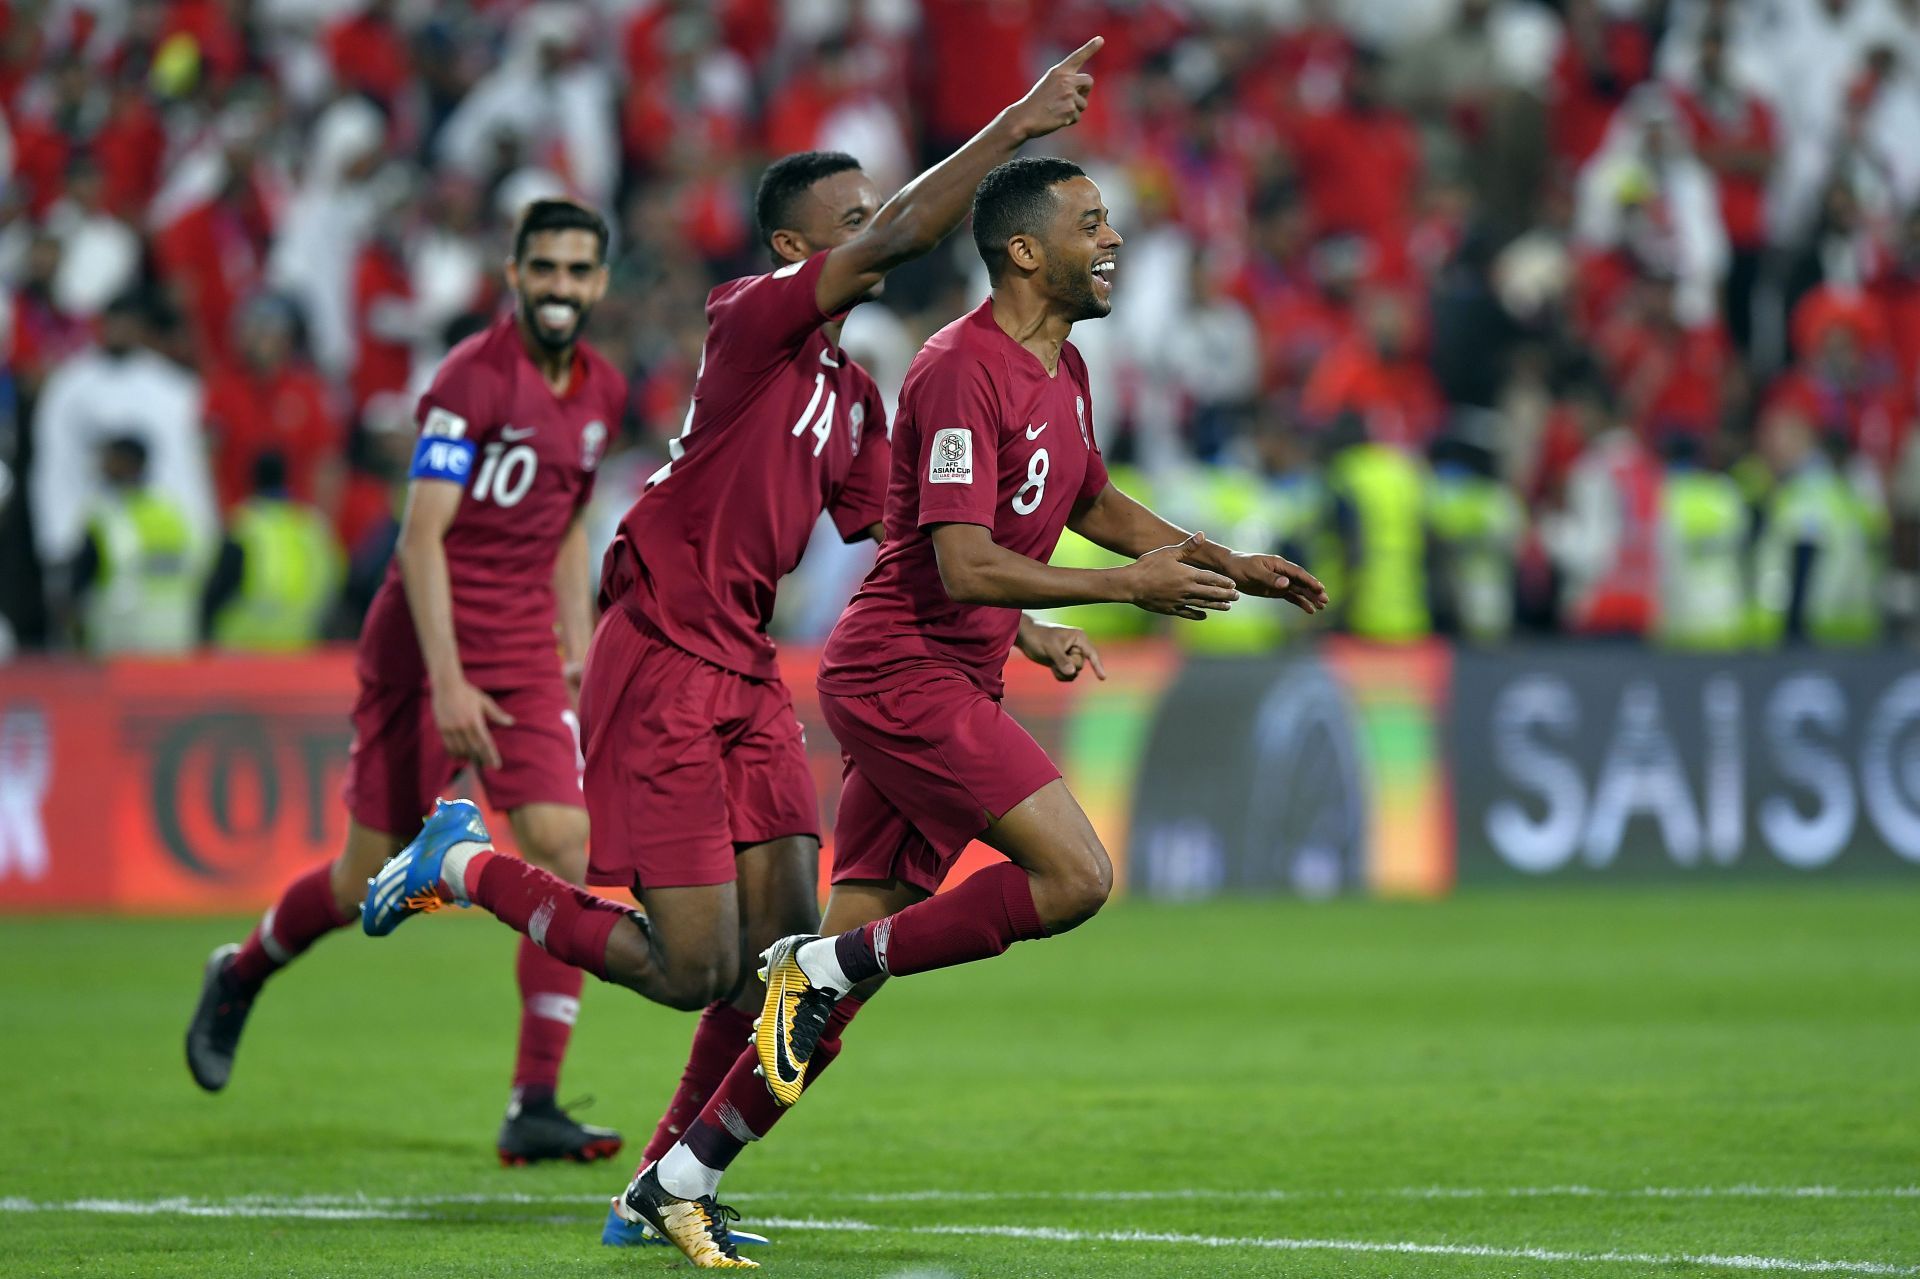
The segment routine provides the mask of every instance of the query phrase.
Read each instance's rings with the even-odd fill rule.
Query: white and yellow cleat
[[[740,1214],[729,1206],[717,1203],[711,1196],[690,1200],[675,1197],[663,1189],[651,1164],[613,1202],[614,1213],[630,1224],[646,1223],[681,1251],[696,1269],[757,1269],[758,1263],[738,1255],[728,1222],[739,1220]]]
[[[778,940],[761,955],[766,964],[758,975],[767,984],[762,1014],[754,1023],[754,1042],[759,1063],[758,1071],[777,1103],[786,1108],[796,1103],[804,1089],[806,1070],[839,995],[831,989],[814,984],[801,967],[796,954],[800,946],[820,939],[813,935],[797,935]]]

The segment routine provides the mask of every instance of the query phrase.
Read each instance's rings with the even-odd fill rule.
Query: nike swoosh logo
[[[822,364],[830,368],[839,368],[840,364],[830,351],[823,349],[819,354],[819,359]]]
[[[1027,439],[1031,441],[1039,438],[1040,434],[1046,430],[1049,424],[1048,422],[1043,422],[1038,428],[1028,425],[1025,432]]]
[[[500,432],[501,439],[510,442],[527,439],[536,433],[536,428],[523,428],[503,427]]]
[[[782,1082],[797,1082],[798,1070],[789,1055],[784,1023],[790,1023],[793,1011],[788,1002],[796,998],[789,993],[787,976],[783,974],[775,974],[778,985],[778,1005],[780,1009],[775,1026],[776,1072],[781,1076]]]

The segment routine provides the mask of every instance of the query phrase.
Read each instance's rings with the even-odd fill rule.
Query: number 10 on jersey
[[[510,448],[497,441],[485,445],[482,462],[473,485],[473,497],[478,501],[492,500],[499,506],[505,508],[517,505],[527,494],[532,484],[537,467],[537,458],[532,447],[523,443]]]

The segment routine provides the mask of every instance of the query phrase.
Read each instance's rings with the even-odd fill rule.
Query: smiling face
[[[590,231],[571,229],[536,233],[528,236],[521,260],[508,262],[507,280],[517,299],[517,308],[523,326],[544,349],[557,353],[569,349],[578,339],[592,308],[606,292],[608,272],[600,254],[598,238]]]
[[[1051,188],[1056,207],[1044,233],[1026,249],[1040,261],[1046,292],[1058,313],[1071,322],[1104,317],[1111,312],[1114,275],[1117,269],[1117,250],[1124,241],[1109,223],[1098,187],[1089,178],[1079,176],[1057,183]],[[1032,238],[1018,235],[1008,247],[1016,261],[1022,252],[1014,246]]]

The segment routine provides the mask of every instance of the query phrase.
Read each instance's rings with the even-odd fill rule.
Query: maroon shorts
[[[1061,775],[1046,753],[1000,704],[959,673],[936,675],[876,693],[849,695],[819,694],[824,718],[843,750],[843,783],[835,829],[833,880],[899,880],[934,893],[965,847],[989,824]]]
[[[751,679],[706,661],[673,645],[644,620],[617,606],[604,613],[590,648],[580,701],[585,742],[585,788],[591,830],[589,884],[657,888],[719,884],[734,881],[736,848],[790,836],[819,837],[818,809],[801,729],[788,690],[780,680]]]
[[[348,810],[360,825],[394,836],[411,837],[429,810],[466,764],[448,754],[433,719],[430,693],[426,686],[362,683],[352,715],[354,734],[345,789]],[[499,768],[475,770],[490,806],[506,813],[533,802],[583,807],[579,723],[566,687],[557,670],[551,680],[513,688],[484,688],[515,722],[511,725],[488,724],[503,764]]]

